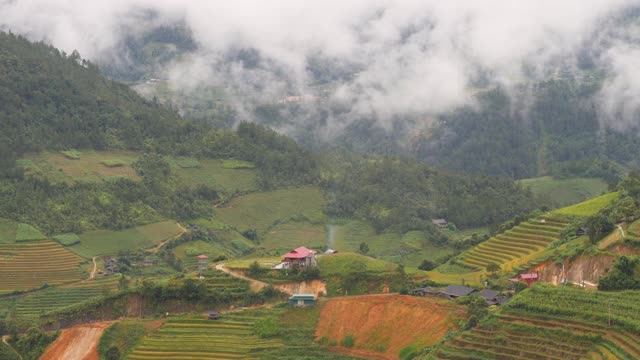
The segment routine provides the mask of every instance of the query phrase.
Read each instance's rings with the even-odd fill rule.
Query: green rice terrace
[[[117,277],[104,277],[98,279],[81,281],[66,285],[48,288],[43,290],[18,296],[7,297],[0,299],[0,318],[5,317],[9,314],[18,319],[27,320],[36,318],[44,313],[62,308],[105,295],[117,289]]]
[[[545,250],[553,241],[558,240],[561,232],[568,222],[557,217],[541,217],[543,218],[533,220],[519,224],[510,230],[491,238],[487,241],[480,244],[468,251],[463,258],[462,262],[472,268],[485,268],[490,264],[496,264],[508,269],[525,264],[535,255]]]
[[[11,244],[0,244],[0,291],[24,290],[38,287],[46,283],[50,285],[67,283],[80,280],[87,275],[78,266],[85,260],[56,243],[48,240]]]
[[[155,359],[259,359],[261,352],[284,346],[282,340],[275,338],[262,338],[255,334],[253,329],[255,322],[263,318],[266,312],[274,312],[269,309],[256,309],[225,313],[220,320],[212,321],[200,316],[193,315],[176,318],[171,318],[154,334],[143,339],[127,357],[132,360]]]
[[[637,300],[640,295],[639,291],[607,292],[599,292],[563,287],[556,287],[546,284],[538,284],[514,297],[500,312],[496,318],[491,319],[477,327],[447,341],[431,353],[431,358],[442,359],[592,359],[640,359],[640,306]],[[609,326],[608,306],[611,302],[611,326]]]

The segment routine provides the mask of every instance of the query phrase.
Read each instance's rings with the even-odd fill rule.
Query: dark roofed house
[[[432,224],[433,224],[441,228],[444,228],[448,226],[448,224],[447,220],[443,219],[433,219],[431,220]]]
[[[576,234],[577,236],[581,236],[588,235],[588,229],[584,227],[581,227],[576,230]]]
[[[211,310],[207,312],[207,316],[209,320],[216,320],[220,319],[220,314],[217,312],[219,311]]]
[[[487,302],[488,305],[496,305],[500,302],[498,302],[499,292],[494,290],[487,289],[483,289],[479,294],[479,296],[483,297]]]
[[[443,292],[444,296],[450,299],[466,296],[476,291],[475,289],[464,286],[456,285],[449,285]]]
[[[441,294],[442,290],[438,288],[432,287],[422,287],[424,288],[419,288],[412,291],[411,294],[418,296],[426,296],[428,295],[433,296],[437,296]]]

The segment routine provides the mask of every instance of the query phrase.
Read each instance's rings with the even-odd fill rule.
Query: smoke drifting
[[[560,68],[575,69],[586,52],[608,76],[598,96],[603,121],[618,129],[623,129],[637,122],[640,103],[640,70],[636,63],[640,55],[640,0],[526,0],[447,1],[435,0],[360,0],[311,2],[295,0],[254,1],[250,0],[225,1],[131,0],[88,1],[70,0],[0,0],[0,27],[25,35],[33,40],[43,40],[69,52],[76,49],[86,58],[98,63],[126,63],[130,60],[122,45],[125,37],[143,34],[157,26],[182,22],[191,30],[196,49],[168,65],[163,71],[172,86],[187,91],[208,85],[219,85],[231,90],[232,102],[242,116],[251,116],[245,107],[256,104],[273,102],[288,96],[314,95],[317,76],[309,67],[314,60],[325,59],[330,71],[345,71],[326,94],[332,104],[346,105],[348,115],[327,118],[333,132],[354,118],[371,117],[387,128],[398,115],[426,120],[462,105],[474,105],[474,91],[491,86],[514,89],[524,82],[550,77]],[[240,61],[230,55],[247,50],[255,51],[252,62]]]

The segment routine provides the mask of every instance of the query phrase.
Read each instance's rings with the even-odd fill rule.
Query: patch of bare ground
[[[113,322],[103,322],[99,323],[85,324],[75,326],[64,330],[61,334],[45,351],[39,360],[98,360],[99,358],[97,347],[101,336],[105,329],[110,326]]]

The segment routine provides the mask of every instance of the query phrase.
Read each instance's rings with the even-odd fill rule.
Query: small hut
[[[290,306],[299,307],[310,306],[315,304],[316,302],[315,295],[313,294],[293,294],[289,299],[289,304]]]

